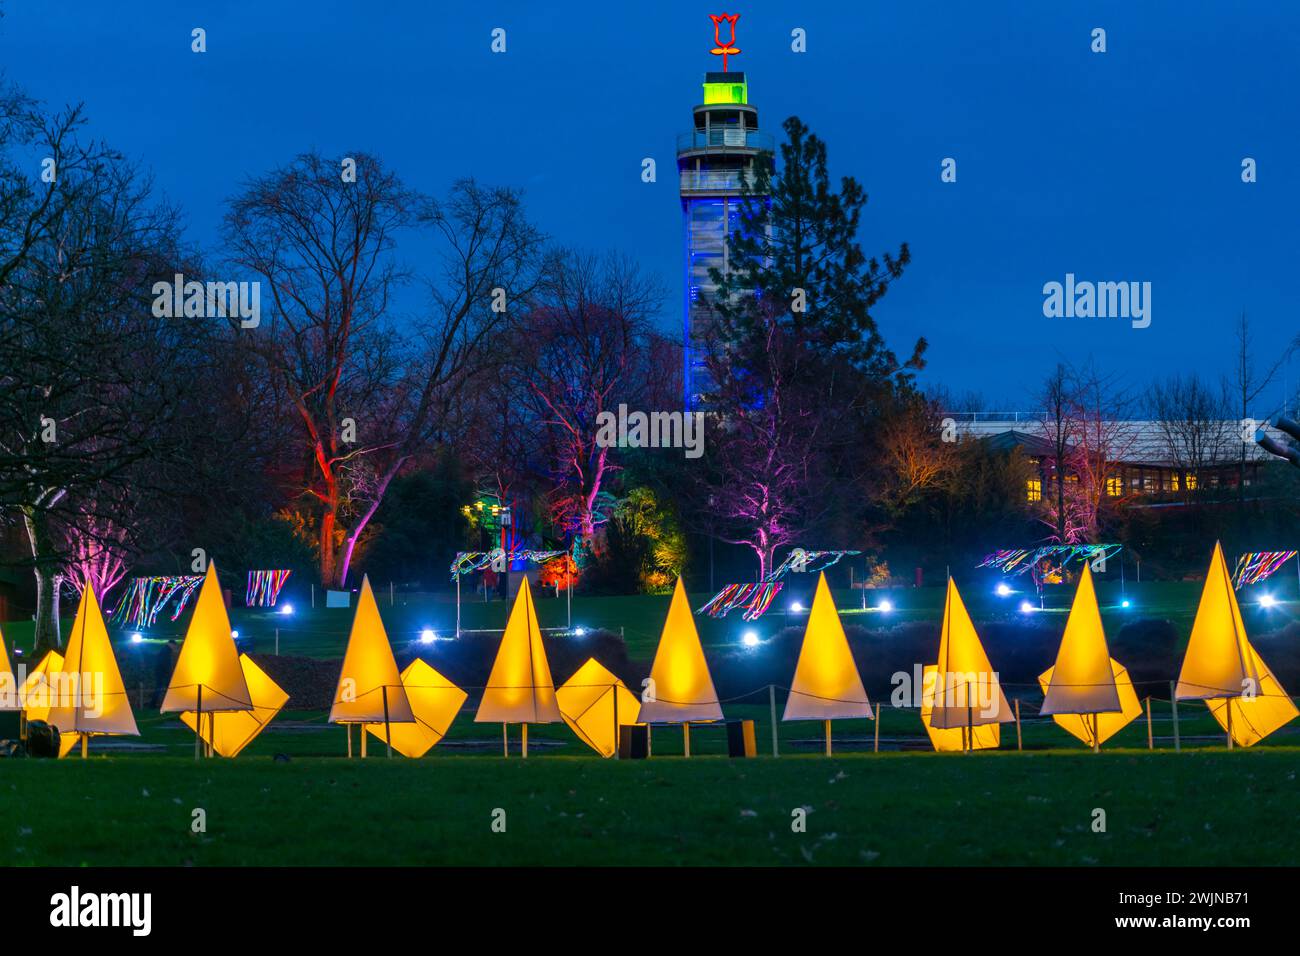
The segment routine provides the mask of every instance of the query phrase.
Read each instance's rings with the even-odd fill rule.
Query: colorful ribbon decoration
[[[531,561],[541,564],[568,553],[560,550],[545,551],[537,550],[511,550],[507,556],[501,549],[485,552],[458,552],[450,568],[452,579],[486,568],[492,564],[494,558],[504,555],[507,566],[519,560]]]
[[[1251,552],[1244,553],[1239,557],[1233,576],[1233,585],[1235,590],[1261,582],[1272,576],[1285,564],[1296,557],[1299,552],[1295,550],[1281,551]]]
[[[744,609],[743,619],[749,621],[755,620],[767,611],[783,586],[781,582],[767,582],[751,584],[732,584],[727,586],[700,609],[700,612],[716,618],[725,617],[729,612],[740,608]]]
[[[174,622],[182,614],[189,599],[197,591],[203,580],[203,576],[154,576],[133,578],[111,618],[115,625],[128,625],[136,628],[147,629],[155,623],[158,616],[174,598],[175,606],[169,619]]]
[[[281,590],[291,574],[290,570],[249,570],[245,597],[246,607],[275,607]]]

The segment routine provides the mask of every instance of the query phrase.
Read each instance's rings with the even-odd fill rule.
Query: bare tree
[[[631,260],[612,255],[602,258],[563,250],[550,258],[533,307],[524,318],[519,331],[516,375],[521,387],[521,398],[531,406],[539,429],[538,444],[547,448],[553,488],[553,512],[559,525],[569,527],[589,543],[596,532],[598,502],[608,491],[608,478],[618,469],[617,448],[599,439],[605,413],[616,416],[620,403],[648,414],[659,409],[639,408],[648,393],[646,373],[650,368],[650,323],[662,303],[663,291],[657,280],[642,273]]]
[[[263,277],[270,289],[271,315],[258,342],[259,353],[296,411],[308,462],[302,490],[314,509],[321,581],[332,588],[345,586],[351,558],[394,476],[439,429],[464,384],[479,370],[481,358],[507,311],[531,294],[541,236],[525,219],[519,195],[511,190],[481,187],[471,180],[457,181],[446,200],[429,200],[410,190],[374,156],[355,154],[355,177],[344,176],[341,165],[312,152],[250,183],[232,204],[225,225],[232,262]],[[398,235],[417,226],[434,235],[441,271],[426,282],[431,314],[413,331],[403,330],[390,313],[392,295],[409,275],[395,260]]]
[[[1147,399],[1150,411],[1161,436],[1165,456],[1185,478],[1181,483],[1184,498],[1188,500],[1205,489],[1205,474],[1209,469],[1231,459],[1236,444],[1237,428],[1224,428],[1230,417],[1227,398],[1221,389],[1212,388],[1195,371],[1187,375],[1175,375],[1150,386]]]

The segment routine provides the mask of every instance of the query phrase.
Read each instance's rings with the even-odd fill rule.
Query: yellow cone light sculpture
[[[330,723],[357,724],[380,723],[390,737],[393,723],[415,723],[415,717],[401,679],[387,635],[367,576],[363,581],[339,679],[329,717]],[[366,734],[361,732],[361,756],[366,756]],[[351,751],[351,731],[349,727],[348,746]]]
[[[414,722],[393,724],[387,728],[394,749],[408,758],[419,758],[443,739],[468,695],[426,662],[417,658],[402,671],[400,677],[414,716]],[[385,740],[385,726],[381,723],[366,723],[363,730],[380,740]]]
[[[63,677],[61,681],[48,669],[46,676],[55,692],[44,719],[62,732],[60,756],[70,750],[69,737],[80,738],[82,757],[86,755],[89,735],[139,735],[127,693],[92,584],[87,583],[83,591],[59,672]]]
[[[18,692],[22,710],[22,723],[29,724],[33,721],[47,721],[52,699],[51,674],[57,679],[61,674],[63,663],[63,656],[54,651],[49,651],[33,669],[29,671]],[[79,735],[72,733],[60,737],[60,757],[65,756],[77,742]]]
[[[486,687],[474,719],[478,722],[522,723],[522,755],[527,757],[528,725],[534,723],[554,723],[562,720],[528,581],[525,576],[516,598]]]
[[[618,736],[614,726],[631,726],[638,723],[641,703],[616,676],[594,658],[589,658],[555,693],[562,717],[582,741],[603,757],[613,757],[617,750]]]
[[[1297,707],[1249,642],[1221,546],[1217,541],[1175,691],[1176,699],[1204,699],[1211,712],[1227,733],[1229,745],[1251,746],[1297,716]]]
[[[200,757],[200,743],[204,753],[211,755],[214,736],[212,725],[216,712],[251,711],[254,705],[240,663],[214,562],[210,560],[178,658],[160,709],[161,713],[178,712],[194,712],[198,718],[196,722],[188,722],[192,728],[198,726],[195,739],[195,757]]]
[[[723,719],[723,715],[711,677],[681,577],[677,581],[667,617],[656,652],[650,676],[653,700],[644,694],[639,720],[644,723],[679,723],[683,725],[684,751],[686,756],[690,756],[689,727],[690,722],[709,722]]]
[[[962,730],[965,749],[974,749],[976,728],[984,725],[1014,721],[1014,716],[954,582],[949,577],[947,590],[939,653],[934,682],[930,726],[940,730]]]
[[[1126,669],[1110,657],[1089,566],[1085,562],[1054,666],[1038,677],[1046,698],[1039,713],[1053,716],[1058,725],[1097,751],[1104,741],[1124,727],[1142,712]]]
[[[266,726],[287,703],[290,696],[245,654],[238,658],[253,707],[249,710],[235,710],[205,713],[201,728],[196,711],[186,711],[181,714],[182,721],[193,730],[197,729],[205,744],[219,755],[230,758],[237,756]]]
[[[22,706],[16,674],[13,670],[10,658],[6,649],[3,633],[0,630],[0,711],[22,711]]]
[[[782,720],[820,720],[824,722],[826,754],[831,755],[831,720],[837,718],[873,718],[873,714],[828,585],[823,572],[819,577],[790,691]]]
[[[996,749],[1000,744],[1000,723],[993,723],[974,726],[970,734],[972,745],[967,747],[967,728],[942,729],[934,727],[931,720],[934,702],[934,690],[938,674],[938,665],[926,665],[923,669],[921,719],[934,749],[939,752],[949,752],[967,750]]]

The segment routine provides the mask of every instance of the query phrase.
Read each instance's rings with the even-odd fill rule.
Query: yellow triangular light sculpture
[[[1090,569],[1085,562],[1054,666],[1048,672],[1050,676],[1041,713],[1045,715],[1119,713],[1121,707]]]
[[[1297,716],[1297,707],[1249,642],[1220,544],[1217,541],[1175,692],[1177,699],[1203,699],[1214,716],[1236,745],[1250,746]]]
[[[200,737],[219,755],[232,758],[238,755],[265,727],[275,717],[288,701],[289,695],[246,655],[242,654],[238,658],[253,706],[251,710],[235,710],[209,713],[209,720],[203,721]],[[181,713],[181,720],[192,730],[196,728],[197,714],[194,710]]]
[[[49,651],[36,666],[27,675],[18,692],[23,711],[28,721],[46,721],[50,710],[51,696],[50,675],[62,673],[63,656],[54,651]]]
[[[1296,717],[1298,713],[1296,705],[1249,643],[1245,649],[1249,657],[1248,663],[1259,675],[1258,689],[1253,697],[1243,696],[1206,699],[1206,703],[1218,723],[1231,734],[1235,745],[1249,747]]]
[[[160,709],[162,713],[200,711],[205,714],[229,711],[248,711],[254,707],[235,644],[214,562],[210,560],[176,664]]]
[[[423,660],[416,658],[401,672],[401,680],[415,718],[415,722],[392,725],[388,730],[393,748],[406,757],[419,758],[443,739],[468,695]],[[363,729],[381,741],[385,739],[385,726],[381,723],[366,723]]]
[[[1111,657],[1109,663],[1120,707],[1118,711],[1089,713],[1053,713],[1053,719],[1061,728],[1089,746],[1098,747],[1140,715],[1143,710],[1132,681],[1125,667]],[[1050,668],[1039,677],[1040,686],[1046,695],[1052,682],[1054,668]]]
[[[356,611],[329,719],[332,723],[411,723],[415,721],[367,575],[363,580]]]
[[[925,665],[923,672],[921,718],[933,747],[938,752],[963,751],[969,749],[997,749],[1000,744],[1000,724],[994,723],[974,726],[971,731],[973,746],[968,748],[966,744],[967,728],[940,729],[933,726],[931,720],[934,698],[934,690],[938,670],[937,665]]]
[[[93,587],[88,582],[82,593],[72,630],[60,669],[63,678],[60,683],[48,670],[46,675],[56,692],[44,719],[65,735],[61,743],[67,748],[67,735],[91,735],[139,735],[124,684]]]
[[[12,668],[11,661],[6,649],[2,631],[0,631],[0,711],[6,711],[23,710],[16,675]]]
[[[874,717],[871,708],[824,574],[819,577],[790,691],[782,720],[829,720],[835,718]]]
[[[475,722],[529,723],[550,723],[562,720],[528,581],[525,576],[516,598],[486,687],[474,718]]]
[[[617,738],[614,727],[615,719],[620,727],[638,724],[641,703],[616,676],[593,658],[589,658],[556,692],[557,702],[563,718],[580,739],[603,757],[613,757],[617,748]]]
[[[966,729],[985,724],[1015,721],[1014,716],[954,582],[949,577],[942,628],[939,655],[933,691],[932,727],[939,729]]]
[[[650,676],[654,700],[643,700],[639,717],[642,723],[676,723],[716,721],[724,718],[711,677],[682,581],[679,576],[657,649]]]

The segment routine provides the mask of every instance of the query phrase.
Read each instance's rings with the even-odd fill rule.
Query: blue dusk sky
[[[224,205],[245,178],[283,164],[303,150],[375,152],[416,187],[438,194],[461,175],[523,189],[532,219],[560,244],[628,252],[665,281],[664,329],[681,329],[682,225],[674,171],[674,135],[689,128],[704,71],[718,68],[708,13],[741,12],[732,70],[744,70],[764,129],[796,113],[828,144],[832,175],[855,175],[871,195],[861,239],[869,254],[909,242],[914,262],[877,308],[877,320],[898,352],[921,334],[932,343],[923,382],[983,393],[995,408],[1024,408],[1057,358],[1095,360],[1140,387],[1155,377],[1194,370],[1215,379],[1228,372],[1234,319],[1245,310],[1255,327],[1259,364],[1269,363],[1297,335],[1296,264],[1300,216],[1300,132],[1294,104],[1300,89],[1300,4],[1205,2],[746,2],[736,8],[697,3],[233,2],[0,0],[0,59],[6,78],[52,106],[84,101],[93,132],[151,170],[160,189],[185,208],[192,241],[214,249]],[[1069,273],[1082,280],[1150,282],[1151,326],[1137,330],[1125,319],[1045,318],[1043,286]],[[208,53],[190,53],[190,30],[207,30]],[[1268,414],[1282,401],[1281,379],[1255,414]],[[642,158],[657,159],[658,183],[641,182]],[[506,29],[507,53],[491,53],[491,30]],[[1091,53],[1091,30],[1105,28],[1107,52]],[[944,157],[957,160],[957,182],[939,179]],[[1258,183],[1241,182],[1245,157],[1258,163]],[[806,30],[807,53],[790,51],[794,28]]]

